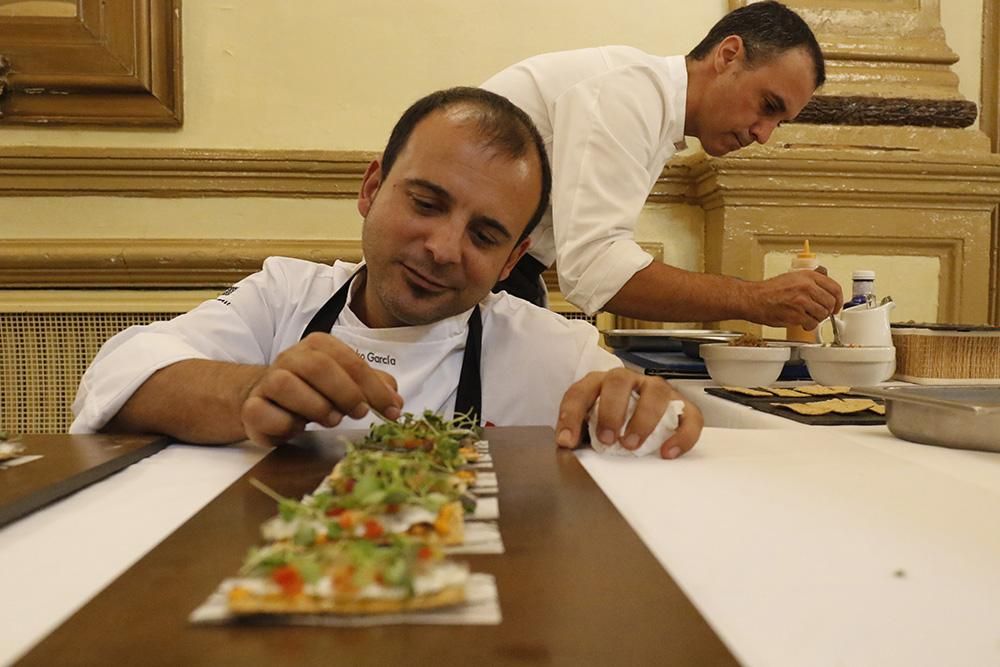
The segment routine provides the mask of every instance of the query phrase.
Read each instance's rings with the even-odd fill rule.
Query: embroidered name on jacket
[[[355,350],[359,357],[371,364],[378,364],[386,366],[397,366],[397,359],[389,354],[382,354],[370,351],[366,352],[359,350]]]
[[[231,306],[231,302],[227,299],[223,298],[238,290],[238,286],[233,285],[221,293],[216,299],[218,301],[228,306]]]

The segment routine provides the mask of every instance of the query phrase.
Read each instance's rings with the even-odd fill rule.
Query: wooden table
[[[43,458],[0,471],[0,526],[108,476],[164,448],[169,443],[169,439],[152,436],[113,436],[28,435],[17,438],[25,447],[24,456],[39,455]]]
[[[302,627],[192,626],[185,619],[223,579],[235,573],[248,547],[258,542],[258,525],[275,512],[274,503],[249,485],[248,477],[255,477],[287,496],[297,497],[312,490],[343,453],[342,445],[321,436],[311,437],[301,447],[279,447],[26,655],[24,665],[113,664],[175,665],[180,664],[246,665],[291,662],[302,665],[458,663],[481,664],[735,664],[734,658],[569,451],[555,450],[551,428],[502,428],[488,431],[500,488],[500,523],[506,554],[468,557],[473,570],[495,574],[504,620],[499,626],[388,626],[360,629]]]

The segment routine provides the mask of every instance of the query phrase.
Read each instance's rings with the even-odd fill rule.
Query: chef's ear
[[[742,38],[738,35],[729,35],[718,44],[713,53],[713,64],[718,75],[725,71],[728,67],[734,63],[742,63],[745,56],[744,46]]]
[[[531,238],[525,238],[512,250],[499,276],[498,281],[507,279],[514,267],[521,258],[527,251],[531,244]]]
[[[382,182],[382,172],[381,165],[379,160],[373,160],[368,166],[364,175],[362,185],[360,190],[357,204],[359,213],[364,217],[366,217],[374,201],[377,192]]]

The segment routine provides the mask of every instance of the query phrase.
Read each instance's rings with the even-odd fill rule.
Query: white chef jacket
[[[538,55],[507,68],[486,81],[481,87],[507,97],[531,117],[543,137],[553,172],[552,206],[532,235],[531,254],[548,267],[557,262],[560,288],[567,299],[591,315],[601,309],[635,273],[649,265],[653,259],[634,242],[634,229],[642,207],[668,159],[683,146],[687,76],[684,56],[658,57],[628,46],[608,46]]]
[[[297,343],[310,320],[359,265],[339,262],[332,266],[295,259],[277,257],[266,260],[262,271],[244,279],[218,297],[173,320],[128,328],[106,341],[83,377],[73,407],[75,417],[70,433],[86,433],[98,430],[119,411],[123,404],[154,371],[184,359],[209,359],[245,364],[270,365],[282,351]],[[562,396],[568,387],[588,372],[619,367],[622,362],[597,345],[597,331],[584,322],[570,320],[504,293],[488,295],[480,304],[483,327],[481,360],[483,421],[497,425],[555,425]],[[349,300],[330,333],[354,349],[371,366],[395,376],[406,410],[418,414],[427,409],[446,415],[453,414],[471,310],[438,322],[421,326],[369,329],[351,312]],[[359,421],[346,418],[338,428],[365,428],[374,418],[369,416]]]

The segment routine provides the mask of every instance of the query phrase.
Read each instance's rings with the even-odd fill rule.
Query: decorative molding
[[[0,289],[72,287],[77,288],[126,287],[133,288],[203,288],[229,285],[259,269],[268,256],[287,256],[328,263],[337,260],[358,261],[361,256],[360,240],[294,240],[154,239],[132,239],[6,239],[0,242]]]
[[[98,196],[176,198],[217,197],[320,198],[354,199],[358,196],[365,169],[380,154],[374,151],[198,150],[0,147],[0,197],[47,196]],[[674,161],[666,168],[650,195],[650,202],[693,202],[690,175],[705,158],[704,154],[695,153]]]
[[[52,239],[30,240],[9,239],[0,241],[0,312],[185,312],[202,301],[216,296],[219,290],[260,269],[267,256],[286,256],[326,263],[341,260],[355,262],[361,259],[361,242],[357,240],[250,240],[246,241],[147,239]],[[559,290],[555,269],[551,268],[542,275],[550,291],[550,307],[557,312],[591,320],[601,329],[626,328],[656,328],[659,324],[602,313],[592,318],[585,318],[579,309],[566,301]],[[663,258],[662,243],[639,242],[640,246],[658,260]]]
[[[989,303],[990,309],[989,322],[994,325],[1000,325],[1000,205],[993,209],[992,218],[990,265]]]
[[[85,313],[184,313],[206,300],[216,298],[221,290],[159,290],[136,289],[108,290],[59,289],[55,290],[29,289],[21,290],[1,289],[0,294],[0,313]]]
[[[123,150],[0,147],[0,197],[47,196],[223,197],[320,198],[355,199],[365,170],[378,153],[370,151],[287,151]],[[788,184],[774,180],[776,176],[792,178],[806,190],[829,189],[835,197],[843,193],[843,178],[865,181],[859,187],[893,193],[906,192],[921,198],[947,197],[956,192],[964,196],[997,197],[1000,178],[1000,158],[987,155],[914,154],[871,147],[849,147],[851,159],[845,159],[844,146],[796,148],[785,145],[748,148],[733,157],[709,158],[699,151],[670,162],[650,193],[649,202],[710,206],[717,195],[725,194],[714,183],[718,175],[760,177],[762,187],[785,192]],[[942,184],[928,190],[925,184],[929,181]]]
[[[982,110],[980,125],[981,129],[990,139],[992,149],[994,153],[1000,153],[1000,0],[984,0],[983,21],[983,35],[981,88]],[[995,325],[1000,325],[1000,205],[993,212],[993,227],[991,251],[990,311],[990,322]]]
[[[939,0],[786,0],[786,4],[802,16],[815,32],[826,59],[827,81],[821,91],[823,95],[842,97],[868,97],[926,99],[963,99],[958,89],[959,79],[950,66],[958,61],[958,56],[948,45],[941,25]],[[754,0],[730,0],[731,9]]]
[[[0,152],[0,196],[254,197],[356,198],[367,166],[378,154],[370,151],[190,150],[149,150],[73,148],[1,147]]]
[[[974,124],[978,112],[976,103],[964,100],[948,100],[897,98],[833,96],[820,95],[814,97],[796,118],[796,122],[802,123],[856,126],[876,125],[956,128],[965,128]]]
[[[982,109],[980,127],[985,134],[990,137],[993,152],[1000,153],[1000,0],[984,0],[983,25],[981,88]]]
[[[926,208],[976,208],[990,210],[1000,196],[1000,157],[987,154],[975,156],[963,155],[932,157],[893,152],[851,150],[852,159],[842,159],[844,153],[835,149],[804,149],[799,151],[759,148],[745,150],[740,156],[712,159],[693,173],[696,201],[707,211],[727,206],[799,206],[803,207],[872,206],[910,208],[916,204]]]

